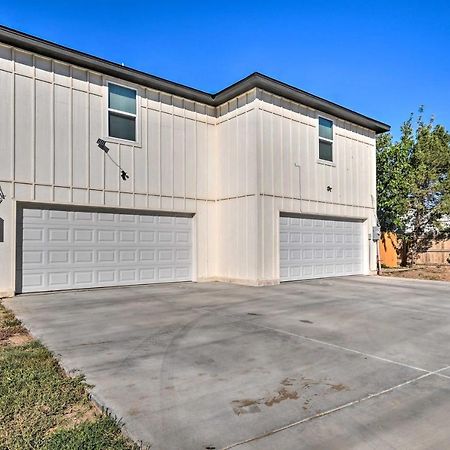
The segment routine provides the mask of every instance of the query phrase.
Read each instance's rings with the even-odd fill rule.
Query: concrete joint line
[[[426,373],[386,389],[366,396],[356,400],[348,402],[340,406],[319,413],[275,429],[266,433],[246,439],[242,441],[234,443],[223,448],[222,450],[226,450],[237,447],[241,445],[265,438],[307,422],[326,416],[344,409],[391,392],[410,384],[433,375],[438,375],[443,371],[450,369],[450,365],[437,370]]]
[[[366,353],[353,349],[334,344],[324,341],[318,339],[312,338],[294,333],[287,331],[265,326],[256,324],[253,324],[257,327],[260,327],[280,333],[292,336],[308,341],[327,346],[341,350],[353,353],[366,357],[397,365],[430,374],[436,372],[429,371],[429,370],[410,365],[371,354]],[[442,376],[447,378],[444,374]]]

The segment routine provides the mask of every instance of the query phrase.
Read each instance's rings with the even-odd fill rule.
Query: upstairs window
[[[109,83],[108,86],[108,133],[109,137],[117,138],[130,141],[136,141],[137,108],[136,105],[136,90]]]
[[[333,162],[333,121],[320,117],[319,118],[319,159],[325,161],[329,162]]]

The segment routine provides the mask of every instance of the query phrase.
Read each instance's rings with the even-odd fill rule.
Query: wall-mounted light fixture
[[[110,152],[109,151],[109,149],[106,145],[106,141],[101,139],[102,138],[98,138],[97,140],[97,144],[100,149],[101,149],[106,153]]]

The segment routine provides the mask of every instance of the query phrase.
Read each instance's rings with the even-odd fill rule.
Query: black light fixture
[[[106,153],[110,152],[109,151],[109,149],[106,145],[106,141],[100,138],[97,139],[97,144],[100,149],[101,149]]]
[[[98,138],[96,144],[97,142],[98,147],[105,152],[105,153],[114,164],[119,168],[120,172],[120,176],[123,181],[125,181],[130,178],[126,171],[122,169],[118,163],[108,154],[109,150],[109,149],[106,145],[106,141],[100,138]]]
[[[328,185],[327,187],[327,191],[330,192],[332,191],[332,187]]]

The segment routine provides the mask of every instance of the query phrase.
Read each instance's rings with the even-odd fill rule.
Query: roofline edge
[[[379,134],[390,130],[390,126],[384,123],[290,85],[257,72],[251,74],[215,94],[211,94],[185,85],[168,80],[134,69],[76,50],[0,25],[0,42],[65,62],[128,81],[214,107],[218,106],[254,88],[259,88],[293,101],[340,118],[369,129]]]

